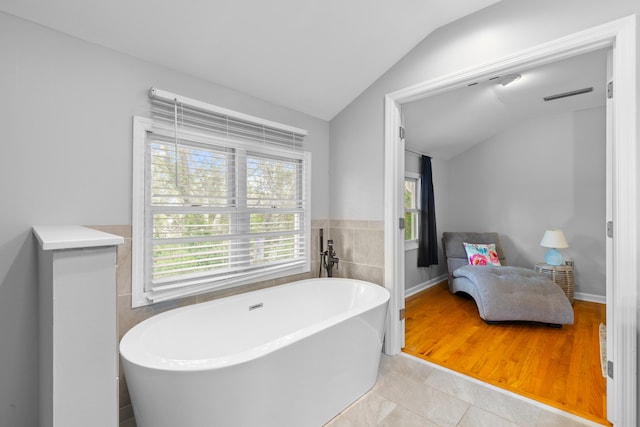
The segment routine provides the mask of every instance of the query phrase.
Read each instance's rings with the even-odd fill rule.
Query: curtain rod
[[[433,158],[431,155],[416,151],[405,147],[405,151],[409,152],[410,153],[419,156],[426,156],[432,158]]]

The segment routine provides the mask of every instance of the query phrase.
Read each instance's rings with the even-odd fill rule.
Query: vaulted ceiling
[[[528,69],[517,71],[521,78],[506,85],[501,84],[502,76],[495,76],[484,81],[472,82],[469,86],[425,98],[403,106],[406,131],[406,146],[410,149],[438,158],[450,159],[481,142],[524,120],[542,116],[604,106],[606,99],[607,48],[592,52]],[[591,87],[592,91],[548,101],[543,100],[549,96],[569,93]]]
[[[213,0],[0,0],[0,10],[93,43],[189,74],[322,119],[330,120],[425,37],[439,27],[494,3],[499,0],[237,0],[230,1]]]

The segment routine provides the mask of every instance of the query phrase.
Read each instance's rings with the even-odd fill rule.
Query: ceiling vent
[[[549,96],[543,98],[545,102],[546,101],[550,101],[554,100],[573,96],[588,93],[593,91],[593,87],[588,87],[590,88],[585,88],[567,92],[562,93]]]

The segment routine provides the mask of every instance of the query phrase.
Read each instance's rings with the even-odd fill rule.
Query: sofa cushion
[[[470,265],[485,265],[500,266],[501,264],[497,254],[495,244],[483,244],[463,242],[467,257]]]

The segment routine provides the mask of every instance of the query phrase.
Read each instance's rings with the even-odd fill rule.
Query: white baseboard
[[[592,302],[603,304],[606,304],[606,296],[585,293],[579,292],[574,292],[574,299],[583,301]]]
[[[447,274],[443,274],[434,278],[405,290],[405,298],[409,297],[418,293],[424,290],[434,286],[443,281],[447,279]],[[593,294],[578,292],[574,292],[574,299],[584,301],[598,303],[602,304],[606,304],[606,297],[604,296]]]
[[[409,297],[417,293],[434,286],[443,281],[447,279],[447,274],[443,274],[434,278],[405,290],[405,298]]]

